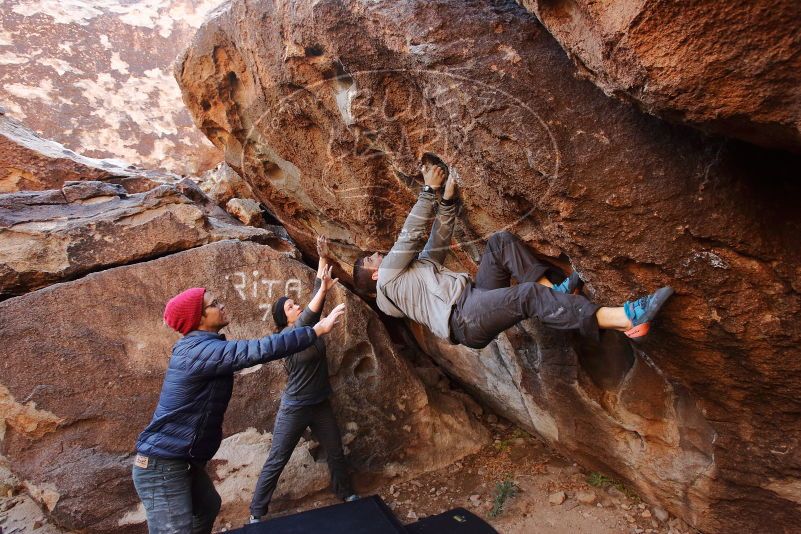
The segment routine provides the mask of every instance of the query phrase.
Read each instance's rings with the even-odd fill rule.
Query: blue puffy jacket
[[[232,394],[234,371],[284,357],[306,349],[318,338],[310,326],[258,339],[227,341],[223,335],[211,332],[193,331],[177,341],[173,348],[158,404],[151,422],[138,437],[136,449],[141,454],[167,459],[210,460],[221,444],[223,418]]]

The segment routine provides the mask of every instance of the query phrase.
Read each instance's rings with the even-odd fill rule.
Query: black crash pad
[[[412,524],[404,526],[379,496],[375,495],[351,502],[333,505],[273,519],[260,523],[245,526],[229,532],[239,534],[309,534],[313,533],[330,534],[499,534],[492,527],[478,517],[462,508],[457,508],[444,513],[422,519]]]
[[[260,523],[244,526],[243,528],[231,531],[240,534],[308,534],[312,533],[331,534],[408,534],[406,530],[379,496],[370,496],[351,502],[333,505],[273,519]]]
[[[456,508],[449,511],[422,519],[412,524],[406,525],[406,529],[409,534],[498,534],[497,531],[479,517],[462,508]]]

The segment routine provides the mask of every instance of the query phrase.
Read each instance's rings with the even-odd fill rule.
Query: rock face
[[[5,353],[0,371],[0,417],[4,424],[0,451],[9,458],[13,471],[56,521],[65,528],[117,533],[144,532],[144,518],[130,478],[133,445],[139,432],[148,423],[158,397],[171,346],[178,336],[163,325],[161,316],[165,300],[188,286],[205,286],[221,297],[234,320],[226,333],[232,338],[260,337],[272,331],[268,306],[277,296],[288,292],[306,303],[315,272],[287,254],[256,243],[223,241],[153,260],[94,273],[72,282],[55,285],[0,303],[3,325],[0,338]],[[376,313],[342,287],[333,291],[327,306],[346,301],[348,310],[341,327],[327,340],[335,409],[349,448],[349,461],[360,476],[403,476],[423,470],[439,468],[476,449],[488,439],[488,432],[465,413],[464,405],[453,396],[427,391],[406,361],[400,357]],[[286,376],[279,361],[238,374],[225,423],[226,442],[211,466],[227,504],[251,499],[248,475],[241,472],[243,458],[263,456],[270,440],[262,432],[270,431]],[[303,471],[310,487],[291,487],[300,495],[320,487],[319,465]],[[298,450],[301,465],[310,455],[308,442]]]
[[[180,101],[180,93],[169,72],[176,50],[187,42],[207,13],[222,0],[113,0],[101,2],[53,2],[49,0],[6,0],[0,20],[0,106],[35,130],[75,151],[97,158],[113,157],[150,168],[164,168],[182,174],[195,174],[214,166],[220,159],[220,154],[196,131]]]
[[[765,146],[801,152],[801,4],[793,0],[734,0],[712,6],[704,1],[665,2],[630,0],[619,2],[597,2],[590,0],[520,0],[521,4],[533,11],[564,48],[577,66],[579,75],[588,78],[607,94],[635,102],[646,111],[671,121],[686,123],[710,132],[736,137]]]
[[[270,244],[277,249],[286,251],[295,248],[291,243],[270,230],[242,226],[222,212],[210,215],[173,185],[162,185],[147,192],[130,194],[120,185],[95,181],[69,182],[60,190],[0,195],[0,300],[25,293],[56,282],[73,279],[91,272],[114,266],[153,258],[225,239],[252,240]]]
[[[264,220],[259,205],[255,201],[248,199],[235,198],[228,201],[225,209],[244,224],[257,227],[264,224]]]
[[[351,262],[364,251],[389,249],[416,195],[418,158],[426,150],[442,156],[459,172],[463,207],[450,266],[473,271],[487,235],[502,229],[511,230],[559,266],[573,265],[587,282],[587,291],[597,302],[613,304],[668,283],[678,290],[648,342],[636,349],[613,334],[596,347],[528,323],[512,330],[481,353],[438,344],[424,331],[418,338],[449,371],[502,412],[588,465],[627,479],[640,492],[703,531],[792,529],[801,522],[798,493],[801,392],[800,324],[801,264],[798,159],[730,141],[711,139],[685,127],[673,126],[607,97],[587,80],[576,80],[574,67],[548,32],[520,6],[503,1],[370,2],[324,0],[319,2],[231,2],[206,22],[176,65],[176,75],[194,120],[306,252],[313,254],[313,235],[322,231],[336,239],[334,250],[342,261]],[[776,102],[776,113],[796,111]]]
[[[644,353],[630,347],[618,333],[606,332],[597,345],[556,332],[533,322],[526,322],[502,334],[497,341],[480,351],[450,345],[431,336],[420,327],[412,327],[422,347],[472,393],[499,413],[559,445],[569,456],[603,471],[620,473],[641,489],[649,502],[672,502],[677,494],[687,496],[694,514],[701,505],[706,512],[710,480],[715,476],[714,445],[717,433],[700,408],[696,397],[682,385],[667,377]]]
[[[42,138],[23,124],[0,111],[0,194],[21,191],[43,190],[60,188],[66,181],[85,180],[101,180],[106,181],[123,180],[129,184],[136,182],[143,184],[141,188],[152,188],[161,183],[177,182],[180,178],[167,172],[141,170],[130,166],[126,167],[113,160],[99,160],[78,154],[51,140]]]
[[[253,199],[254,195],[250,185],[245,181],[229,166],[225,162],[221,162],[217,167],[202,174],[195,179],[203,192],[221,207],[225,207],[228,202],[236,198],[243,199]]]
[[[262,212],[262,208],[256,200],[250,185],[235,171],[223,161],[215,168],[204,173],[195,179],[202,191],[215,203],[244,224],[259,227],[266,224]]]
[[[4,505],[11,508],[4,510],[3,527],[8,532],[31,532],[35,534],[73,534],[57,527],[51,524],[44,523],[44,515],[41,509],[31,497],[24,494],[7,498]]]

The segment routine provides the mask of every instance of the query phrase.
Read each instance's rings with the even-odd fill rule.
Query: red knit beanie
[[[163,316],[165,323],[175,330],[184,335],[196,329],[200,323],[203,309],[203,301],[205,292],[205,288],[191,288],[186,290],[169,300],[165,308]]]

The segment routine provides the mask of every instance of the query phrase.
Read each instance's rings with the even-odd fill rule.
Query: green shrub
[[[496,493],[493,507],[489,514],[492,517],[498,517],[503,511],[504,506],[507,500],[515,496],[518,492],[518,488],[512,479],[507,478],[502,482],[496,484]]]

